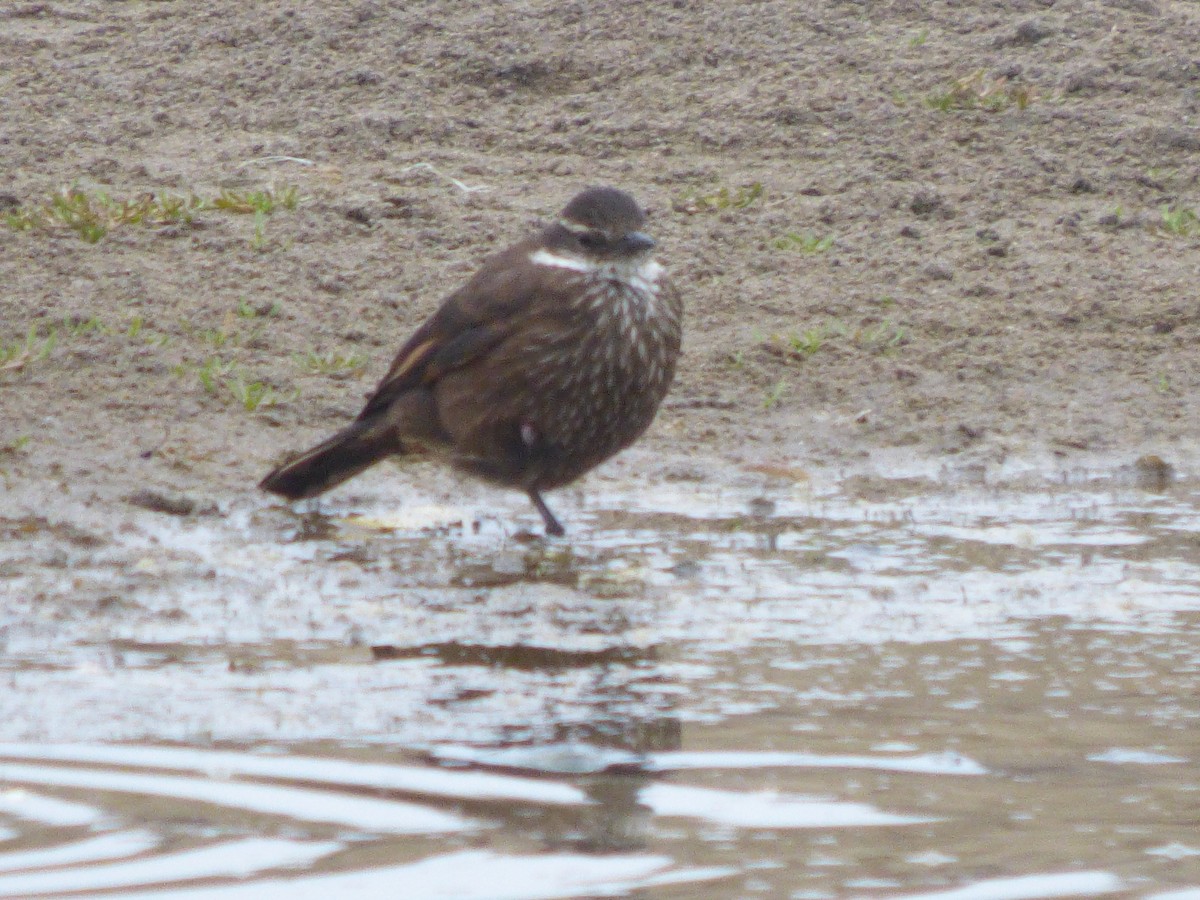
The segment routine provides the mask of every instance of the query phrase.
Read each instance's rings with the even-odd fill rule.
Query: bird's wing
[[[359,416],[362,420],[382,412],[399,396],[417,387],[431,385],[448,372],[469,364],[501,342],[524,316],[537,309],[544,308],[549,299],[549,284],[539,268],[528,263],[528,248],[518,246],[488,262],[469,283],[446,299],[441,308],[417,330],[401,349]]]

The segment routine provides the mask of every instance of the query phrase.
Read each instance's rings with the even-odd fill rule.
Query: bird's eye
[[[578,239],[581,246],[590,250],[595,250],[604,246],[606,242],[604,236],[600,233],[592,231],[588,231],[580,235]]]

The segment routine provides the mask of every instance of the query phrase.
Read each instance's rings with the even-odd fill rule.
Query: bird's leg
[[[528,494],[535,507],[542,516],[547,534],[554,536],[561,536],[566,533],[563,527],[546,505],[537,488],[530,488]],[[540,443],[540,435],[536,427],[526,419],[519,423],[519,437],[527,452],[533,453]]]
[[[547,534],[553,536],[562,536],[566,531],[547,506],[537,488],[531,488],[527,494],[537,510],[542,516]]]

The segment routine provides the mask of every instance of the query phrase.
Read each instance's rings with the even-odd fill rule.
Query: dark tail
[[[353,477],[387,456],[400,451],[401,447],[394,428],[384,426],[377,422],[357,421],[342,431],[293,460],[272,471],[259,484],[260,489],[294,500],[312,497],[325,492]]]

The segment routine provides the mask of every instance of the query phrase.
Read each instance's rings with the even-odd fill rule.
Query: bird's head
[[[629,194],[612,187],[600,186],[588,188],[576,195],[562,210],[557,220],[548,227],[543,236],[546,248],[555,254],[578,259],[596,265],[619,263],[638,263],[648,256],[656,245],[656,241],[642,230],[646,220],[645,213]]]

